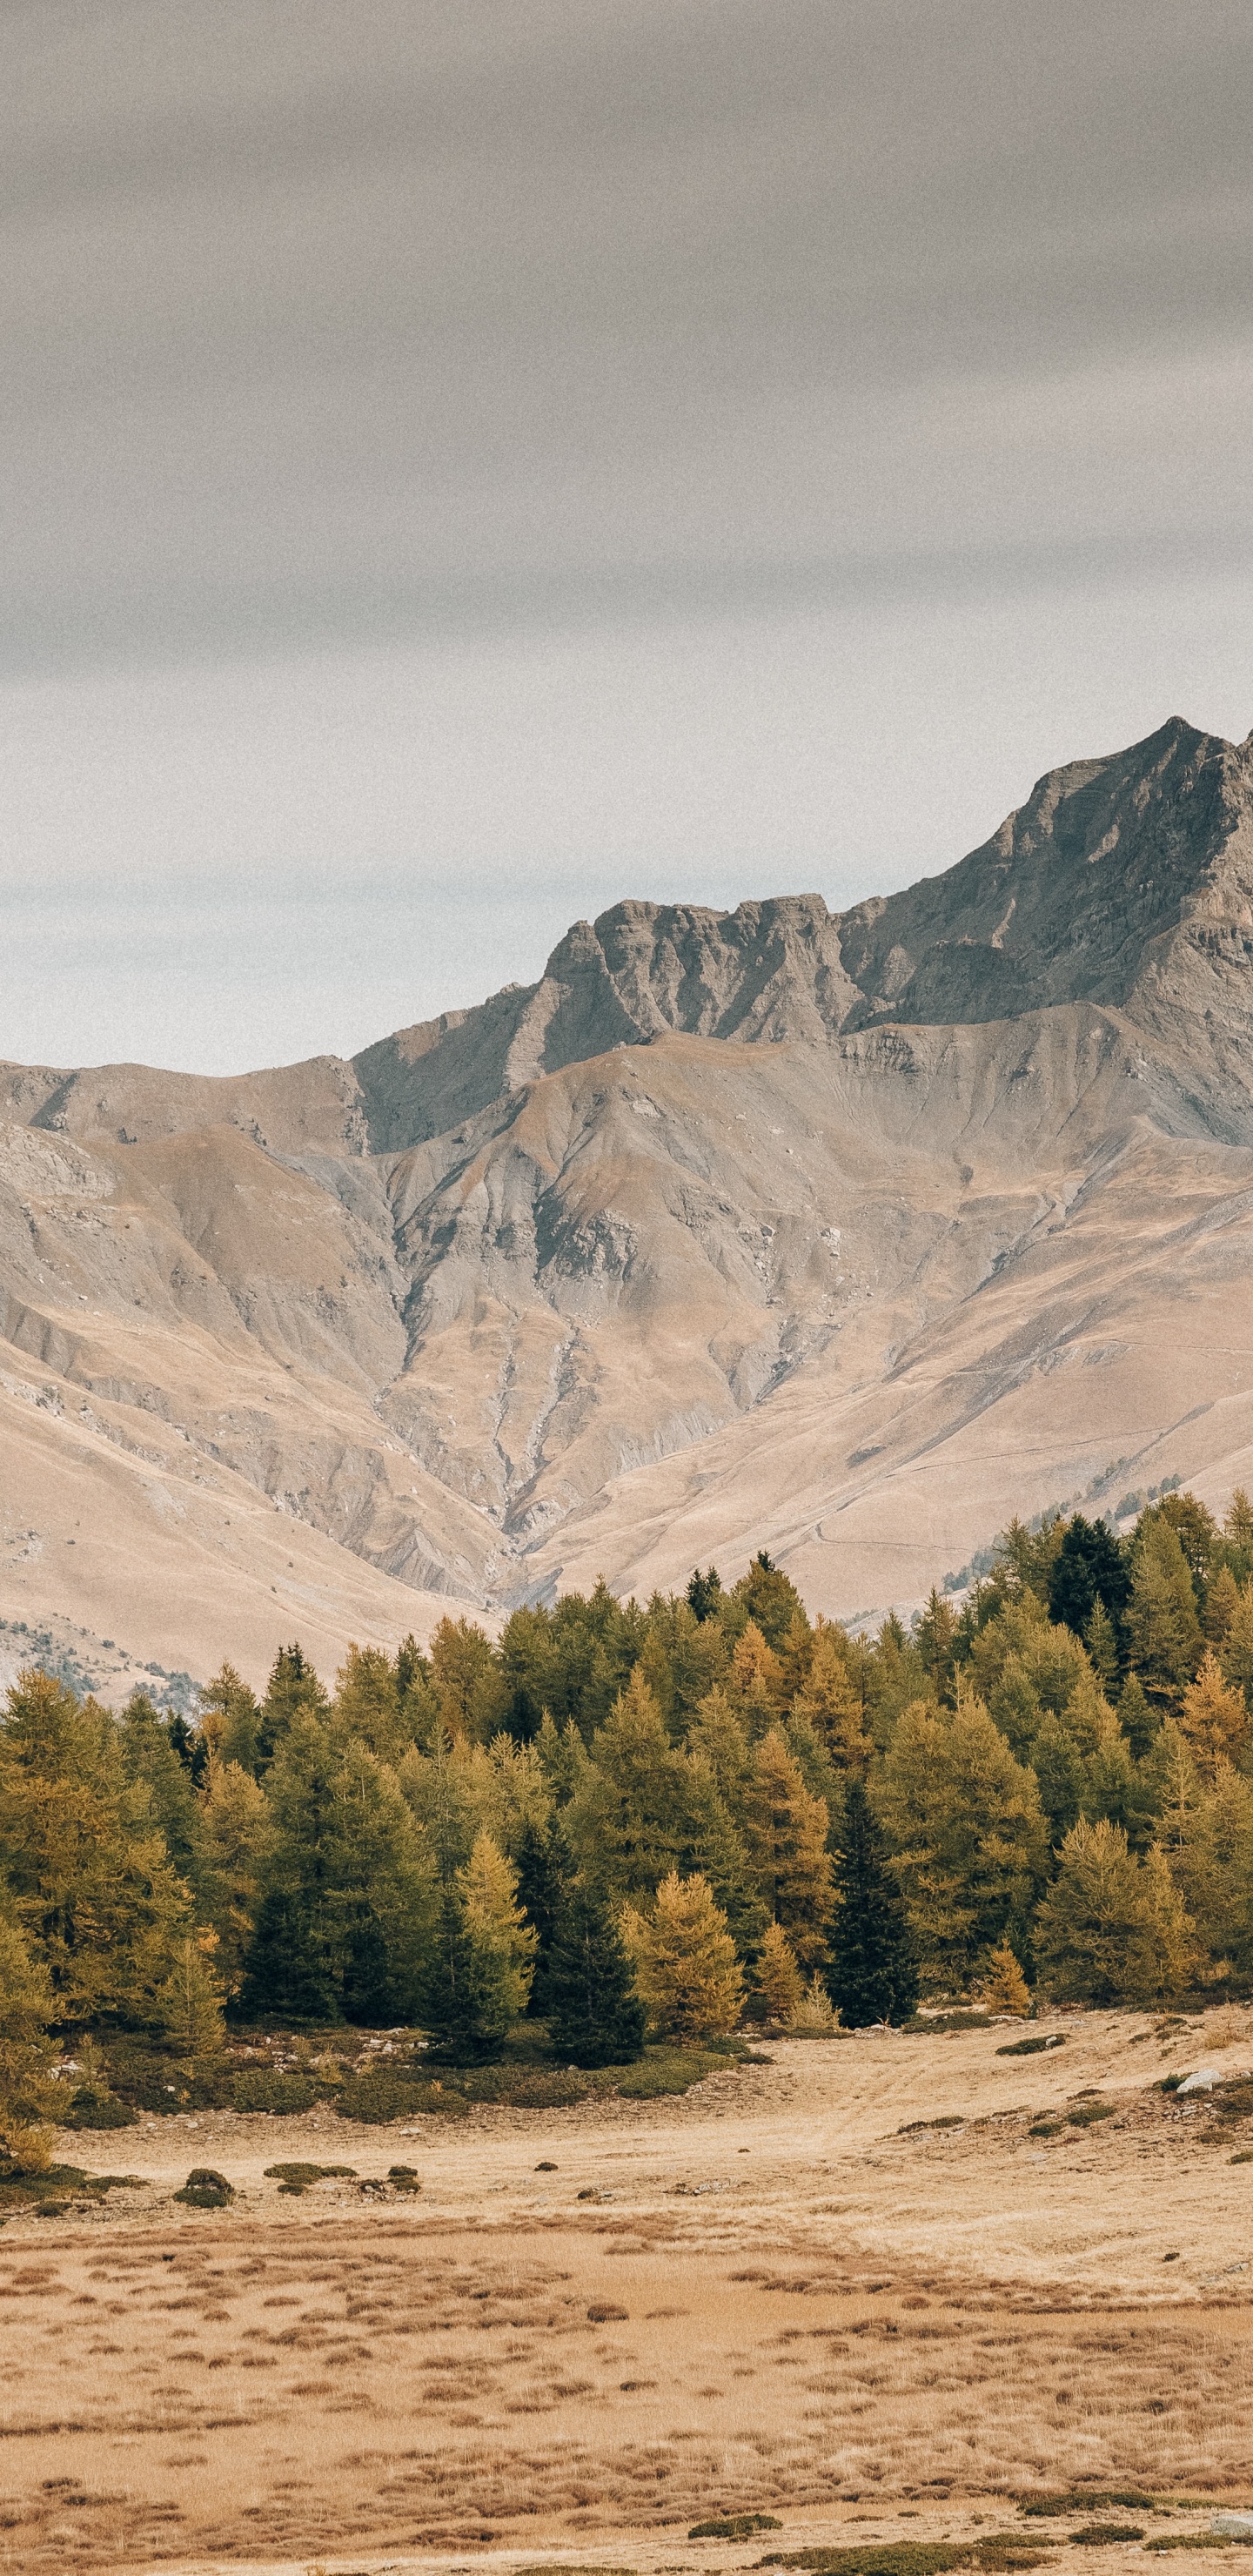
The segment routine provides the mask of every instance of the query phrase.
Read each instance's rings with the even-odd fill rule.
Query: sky
[[[936,871],[985,838],[1049,765],[1135,741],[1174,713],[1235,739],[1253,728],[1253,14],[1237,0],[595,0],[11,0],[0,25],[0,899],[0,1056],[65,1065],[128,1058],[214,1072],[340,1051],[539,971],[564,926],[625,896],[714,903],[817,888],[833,908]]]

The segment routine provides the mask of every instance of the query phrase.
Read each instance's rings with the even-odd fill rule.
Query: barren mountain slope
[[[179,1620],[256,1666],[298,1625],[326,1660],[351,1635],[429,1625],[431,1594],[484,1604],[604,1573],[619,1586],[680,1581],[698,1556],[729,1569],[766,1543],[819,1605],[850,1612],[909,1597],[984,1542],[1007,1514],[1083,1491],[1117,1462],[1102,1499],[1175,1472],[1217,1489],[1248,1470],[1250,1107],[1253,755],[1174,723],[1128,753],[1054,772],[985,846],[942,877],[833,917],[817,895],[712,912],[629,903],[566,934],[541,980],[365,1052],[222,1081],[129,1068],[0,1071],[0,1262],[3,1603],[66,1611],[180,1665]]]

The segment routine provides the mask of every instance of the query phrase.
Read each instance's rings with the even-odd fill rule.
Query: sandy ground
[[[1078,2479],[1246,2503],[1253,2492],[1253,2163],[1233,2164],[1244,2134],[1155,2089],[1167,2067],[1253,2065],[1253,2020],[1229,2014],[1164,2032],[1142,2016],[1059,2017],[1065,2047],[1023,2060],[995,2054],[1016,2030],[773,2045],[770,2068],[729,2069],[683,2100],[541,2113],[483,2111],[456,2125],[355,2129],[327,2112],[299,2121],[202,2113],[62,2142],[67,2159],[143,2179],[96,2211],[11,2221],[0,2236],[0,2567],[104,2569],[437,2566],[454,2554],[658,2571],[750,2566],[766,2547],[875,2536],[926,2538],[1014,2524],[1017,2492]],[[691,2519],[745,2509],[776,2515],[782,2534],[742,2549],[685,2540]],[[223,2170],[239,2195],[227,2213],[191,2212],[171,2197],[194,2163]],[[356,2168],[299,2199],[284,2198],[264,2167],[301,2158]],[[1065,2108],[1091,2087],[1118,2106],[1098,2127],[1067,2126]],[[418,2167],[420,2198],[397,2200],[385,2178],[401,2162]],[[1032,2121],[1053,2110],[1061,2133],[1032,2139]]]

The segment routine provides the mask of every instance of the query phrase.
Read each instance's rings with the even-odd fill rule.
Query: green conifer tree
[[[551,2044],[561,2056],[582,2067],[624,2064],[639,2056],[643,2044],[645,2009],[635,1989],[633,1969],[610,1910],[581,1879],[563,1890],[546,1961],[545,1992]]]
[[[918,1997],[918,1975],[904,1904],[889,1862],[886,1841],[875,1819],[862,1781],[853,1779],[847,1793],[836,1872],[837,1911],[833,1962],[827,1979],[832,1997],[847,2027],[862,2027],[879,2022],[902,2023],[915,2011]]]
[[[499,2056],[514,2017],[512,1970],[506,1949],[468,1921],[462,1894],[455,1881],[440,1889],[434,1935],[427,1962],[420,2005],[422,2024],[444,2054],[455,2063],[471,2063]]]

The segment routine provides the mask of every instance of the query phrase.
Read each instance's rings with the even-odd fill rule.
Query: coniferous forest
[[[352,1647],[332,1691],[294,1643],[279,1653],[261,1700],[225,1661],[190,1724],[137,1695],[118,1717],[39,1670],[19,1677],[0,1733],[0,2133],[10,2164],[34,2155],[50,2118],[99,2127],[191,2101],[283,2111],[331,2096],[363,2118],[502,2097],[555,2101],[560,2081],[665,2090],[751,2025],[813,2034],[911,2018],[940,1999],[1019,2013],[1047,2002],[1143,2006],[1246,1988],[1253,1977],[1253,1508],[1238,1491],[1221,1527],[1195,1497],[1175,1491],[1145,1508],[1128,1538],[1078,1515],[1009,1529],[960,1605],[936,1589],[909,1629],[891,1615],[873,1638],[807,1615],[794,1587],[763,1553],[734,1586],[697,1571],[684,1595],[623,1604],[605,1588],[512,1613],[496,1644],[469,1619],[444,1619],[425,1653]],[[353,2032],[393,2035],[354,2055]]]

